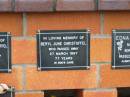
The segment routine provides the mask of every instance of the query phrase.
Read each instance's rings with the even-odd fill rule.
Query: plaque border
[[[7,73],[11,73],[12,69],[11,62],[11,32],[0,32],[1,33],[7,34],[5,35],[0,35],[0,37],[3,36],[7,36],[7,43],[8,47],[7,51],[8,55],[8,68],[6,69],[0,69],[0,74],[2,72],[3,74],[3,72]]]
[[[68,70],[79,70],[86,69],[90,69],[90,30],[38,30],[36,35],[37,41],[37,68],[39,71],[46,70],[65,70],[63,69]],[[40,48],[42,47],[39,45],[40,41],[40,35],[43,34],[65,34],[70,32],[73,33],[86,33],[87,40],[86,41],[88,45],[86,48],[87,50],[86,51],[86,55],[88,55],[88,59],[87,57],[85,66],[73,66],[59,67],[42,67],[41,62],[41,52],[40,54],[41,50]],[[46,33],[41,33],[42,31]],[[50,33],[51,32],[53,33]],[[59,32],[61,33],[58,33]]]
[[[112,69],[119,69],[117,68],[121,69],[126,68],[130,68],[130,65],[122,65],[116,66],[115,59],[116,46],[115,45],[116,42],[114,41],[116,41],[114,37],[115,37],[117,33],[130,33],[130,29],[125,29],[127,30],[119,29],[121,30],[118,29],[114,29],[116,30],[112,30],[112,63],[111,61],[112,65],[112,67],[111,65]],[[113,51],[113,49],[114,49],[114,50]],[[114,54],[114,55],[113,56],[113,54]]]

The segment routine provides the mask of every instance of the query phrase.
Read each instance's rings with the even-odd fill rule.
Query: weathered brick
[[[106,88],[119,87],[130,87],[130,77],[129,79],[130,74],[130,70],[128,69],[113,69],[112,70],[111,65],[101,65],[101,74],[100,72],[101,77],[100,81],[100,85],[102,88]]]
[[[20,12],[43,12],[46,11],[44,12],[51,11],[52,11],[53,7],[53,0],[15,0],[15,11]]]
[[[37,61],[36,56],[36,40],[35,39],[33,40],[14,40],[16,39],[12,40],[12,63],[15,64],[36,64],[36,59]]]
[[[93,38],[95,39],[91,39],[91,46],[90,44],[91,48],[90,50],[91,54],[90,52],[90,58],[91,62],[111,62],[111,46],[112,46],[111,42],[111,38]]]
[[[44,30],[65,30],[69,29],[67,30],[80,29],[90,29],[92,34],[96,34],[100,33],[100,18],[99,13],[95,12],[76,12],[66,13],[60,12],[62,13],[36,13],[38,14],[32,13],[28,13],[27,16],[27,29],[28,35],[35,35],[37,30],[39,29]]]
[[[6,32],[11,32],[12,36],[18,36],[22,35],[22,14],[18,13],[0,13],[0,32],[3,32],[1,31]]]
[[[38,71],[37,72],[36,67],[31,67],[27,66],[26,71],[26,89],[28,90],[32,89],[30,90],[40,90],[57,89],[76,89],[89,88],[93,88],[97,87],[96,76],[96,72],[97,70],[95,65],[92,65],[90,70],[71,70],[65,71],[67,70],[57,71]]]
[[[57,0],[57,5],[56,10],[59,11],[89,11],[96,10],[95,6],[95,2],[94,1],[96,0]]]
[[[97,91],[99,90],[95,91],[97,90],[88,90],[90,91],[84,90],[83,93],[83,97],[119,97],[117,96],[117,92],[114,88],[113,90],[106,90],[108,91],[102,90]]]
[[[10,85],[8,86],[12,86],[16,88],[14,89],[21,90],[22,90],[23,86],[22,88],[22,68],[20,67],[16,67],[18,68],[13,68],[11,73],[0,73],[0,83],[4,83]]]
[[[116,10],[114,11],[119,10],[130,10],[130,0],[99,0],[99,4],[98,2],[99,6],[99,8],[97,9],[102,10]]]
[[[129,16],[130,18],[130,13],[128,11],[120,12],[122,11],[118,12],[104,12],[104,33],[107,34],[111,34],[113,29],[129,29],[130,27],[130,21]]]

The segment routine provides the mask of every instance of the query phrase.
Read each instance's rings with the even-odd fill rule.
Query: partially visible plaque
[[[130,68],[130,30],[113,30],[112,37],[112,68]]]
[[[0,93],[0,97],[15,97],[15,95],[14,88],[11,88],[11,90],[6,92],[7,93],[1,94]]]
[[[11,72],[11,37],[10,33],[4,32],[0,32],[0,72]]]
[[[90,65],[90,35],[89,31],[83,30],[52,30],[46,31],[42,30],[37,33],[37,60],[38,66],[37,64],[38,70],[52,70],[69,69],[89,69]]]

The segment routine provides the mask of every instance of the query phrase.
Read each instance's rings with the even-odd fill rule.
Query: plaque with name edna
[[[11,89],[5,93],[4,94],[0,94],[0,97],[15,97],[15,91],[14,93],[15,89],[11,87]]]
[[[112,37],[112,68],[130,68],[130,30],[113,30]]]
[[[9,32],[0,32],[0,72],[5,72],[6,73],[11,72],[11,36]]]
[[[38,70],[65,70],[85,69],[89,69],[90,65],[90,34],[88,30],[46,30],[39,30],[37,34],[37,64]]]

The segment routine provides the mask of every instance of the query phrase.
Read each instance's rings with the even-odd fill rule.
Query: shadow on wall
[[[44,97],[82,97],[82,90],[45,90],[44,93]]]
[[[119,88],[117,89],[118,93],[118,97],[130,97],[130,87],[126,87],[124,88]]]

